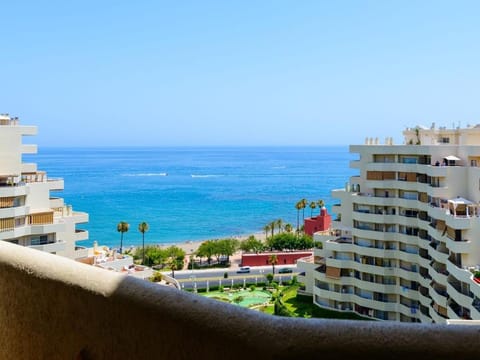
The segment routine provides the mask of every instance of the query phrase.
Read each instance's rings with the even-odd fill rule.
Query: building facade
[[[358,176],[353,176],[343,189],[333,190],[331,195],[339,201],[331,207],[336,216],[328,233],[315,233],[315,241],[321,244],[310,261],[299,261],[299,269],[305,273],[300,278],[306,285],[305,291],[313,296],[314,303],[322,307],[343,311],[353,311],[370,318],[406,322],[445,323],[447,319],[480,319],[480,286],[475,277],[480,261],[480,126],[453,129],[437,128],[433,125],[429,128],[417,127],[404,130],[405,145],[394,145],[390,137],[382,145],[377,140],[367,139],[364,145],[352,145],[349,151],[359,154],[359,159],[351,162],[350,166],[359,170]]]
[[[62,198],[50,196],[50,191],[63,191],[64,185],[63,179],[50,179],[44,171],[37,170],[36,164],[23,162],[22,154],[34,154],[38,151],[36,145],[22,144],[22,137],[36,134],[38,129],[34,126],[21,126],[18,119],[3,113],[0,117],[0,240],[6,241],[74,259],[85,257],[89,253],[87,249],[76,246],[76,241],[88,239],[88,232],[77,228],[77,224],[88,223],[88,217],[86,213],[73,211],[71,206],[65,204]]]

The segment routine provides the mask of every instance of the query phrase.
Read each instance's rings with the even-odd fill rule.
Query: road
[[[260,267],[251,267],[250,273],[237,273],[237,269],[218,269],[196,270],[185,270],[175,272],[175,277],[184,289],[205,288],[208,286],[215,286],[222,285],[225,287],[230,287],[236,284],[258,283],[266,281],[265,275],[272,272],[272,266],[262,266]],[[288,281],[292,279],[292,276],[297,275],[296,265],[290,266],[275,267],[275,280],[280,281]],[[289,268],[294,271],[291,273],[277,273],[282,268]],[[227,278],[223,277],[225,273],[229,274]]]

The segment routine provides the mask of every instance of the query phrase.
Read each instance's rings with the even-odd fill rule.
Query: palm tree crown
[[[145,222],[143,222],[138,225],[138,229],[142,234],[142,264],[144,264],[145,254],[145,246],[144,242],[145,232],[147,232],[149,229],[149,225]]]
[[[309,206],[311,210],[311,217],[313,217],[313,211],[316,207],[317,206],[316,202],[312,201],[313,202],[310,202]]]
[[[273,276],[275,273],[275,265],[278,264],[278,260],[277,255],[273,254],[269,257],[269,262],[272,266],[272,270]]]
[[[123,221],[122,221],[117,224],[117,231],[121,233],[120,251],[120,253],[122,253],[123,241],[123,237],[125,232],[128,232],[129,228],[129,224],[127,222]]]

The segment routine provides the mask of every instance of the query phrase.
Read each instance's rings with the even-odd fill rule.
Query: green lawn
[[[371,320],[353,313],[336,311],[321,308],[313,304],[312,297],[297,294],[298,286],[292,286],[285,289],[282,299],[289,311],[293,313],[295,317],[310,318],[324,318],[337,319],[360,320]]]
[[[312,297],[310,296],[298,295],[297,292],[299,285],[281,287],[282,300],[288,310],[292,313],[294,317],[307,318],[322,318],[337,319],[360,320],[371,320],[350,312],[343,312],[325,309],[319,307],[313,304]],[[246,307],[255,304],[249,302],[248,298],[255,295],[255,293],[269,293],[258,289],[253,294],[249,290],[233,293],[214,291],[207,293],[199,293],[199,295],[207,296],[217,300],[235,303],[235,297],[240,296],[246,298],[238,303]],[[255,308],[262,312],[273,315],[274,311],[274,306],[273,304]],[[255,302],[260,303],[267,301],[265,300]]]

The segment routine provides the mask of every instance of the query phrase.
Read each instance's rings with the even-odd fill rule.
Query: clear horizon
[[[2,38],[3,52],[1,74],[4,85],[0,91],[1,105],[0,112],[18,116],[22,124],[39,126],[38,136],[26,140],[42,147],[143,146],[306,146],[363,144],[366,137],[393,137],[396,144],[402,144],[401,131],[408,126],[435,124],[449,127],[480,123],[480,110],[477,105],[480,51],[477,44],[480,33],[477,16],[480,6],[476,1],[346,1],[275,1],[230,3],[218,1],[152,2],[94,2],[88,0],[80,3],[7,2],[1,6],[3,17]]]

